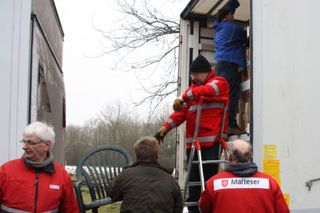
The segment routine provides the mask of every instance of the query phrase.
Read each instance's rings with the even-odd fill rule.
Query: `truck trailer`
[[[1,72],[0,83],[0,97],[1,101],[0,110],[0,134],[2,138],[0,154],[0,165],[9,160],[20,157],[23,153],[22,146],[18,143],[22,138],[22,134],[25,126],[29,123],[37,120],[46,122],[53,126],[56,134],[56,144],[53,151],[56,160],[61,163],[64,163],[64,130],[66,125],[65,116],[65,94],[62,67],[63,31],[55,5],[53,0],[44,1],[42,0],[0,0],[0,26],[3,28],[0,36],[0,68]]]
[[[247,29],[250,46],[247,51],[247,67],[239,71],[241,75],[241,97],[237,118],[238,122],[249,134],[238,136],[253,144],[253,161],[257,163],[259,170],[269,174],[275,178],[280,185],[291,212],[296,213],[313,213],[320,212],[320,204],[318,200],[320,196],[320,170],[316,169],[320,159],[318,152],[319,144],[318,132],[320,128],[320,102],[316,94],[320,90],[319,77],[320,79],[318,52],[320,45],[320,25],[316,20],[320,1],[312,0],[307,1],[289,0],[278,1],[274,0],[239,0],[240,6],[235,13],[235,18],[237,22]],[[215,49],[213,39],[215,35],[212,26],[218,10],[226,4],[228,0],[190,0],[181,14],[180,25],[179,69],[178,74],[179,85],[178,94],[189,88],[189,68],[190,62],[202,53],[214,67],[216,62],[214,58]],[[186,174],[186,163],[184,133],[185,129],[182,125],[179,130],[177,154],[177,167],[180,185],[183,185]],[[239,137],[228,138],[229,142]]]

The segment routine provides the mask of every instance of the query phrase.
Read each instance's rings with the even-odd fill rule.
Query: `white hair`
[[[24,131],[23,136],[27,136],[34,135],[40,139],[46,141],[50,141],[50,149],[52,149],[54,145],[55,141],[55,133],[53,127],[48,125],[47,123],[43,122],[36,121],[36,122],[31,123],[27,126],[25,127]]]

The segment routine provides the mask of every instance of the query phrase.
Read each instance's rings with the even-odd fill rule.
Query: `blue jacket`
[[[213,26],[215,33],[214,41],[216,49],[216,53],[215,58],[217,62],[221,61],[225,62],[229,62],[237,64],[241,66],[245,66],[245,45],[247,40],[246,31],[239,25],[233,22],[229,21],[222,21],[220,22],[216,21]]]

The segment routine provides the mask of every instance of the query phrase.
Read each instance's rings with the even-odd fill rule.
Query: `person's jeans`
[[[216,72],[217,76],[220,76],[227,80],[229,84],[230,92],[229,96],[230,100],[229,105],[229,127],[235,128],[238,127],[236,119],[236,115],[238,107],[238,104],[240,96],[240,74],[238,71],[238,65],[233,63],[225,62],[217,62],[216,67]]]

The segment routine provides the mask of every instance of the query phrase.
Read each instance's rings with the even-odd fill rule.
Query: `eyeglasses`
[[[41,143],[46,142],[43,140],[41,140],[37,142],[35,142],[28,140],[22,140],[19,142],[25,145],[32,146],[34,146]]]

